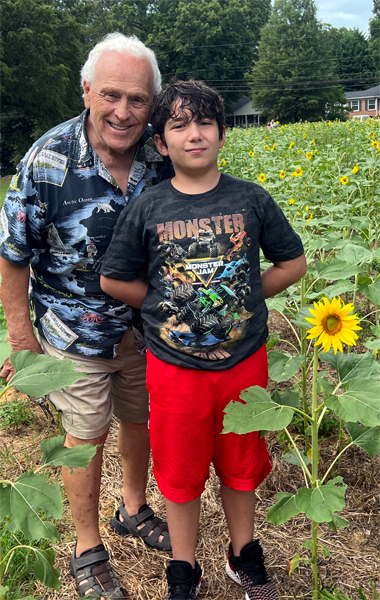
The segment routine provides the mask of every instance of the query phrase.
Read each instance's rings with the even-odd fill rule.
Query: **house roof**
[[[250,101],[251,101],[251,98],[249,97],[243,97],[245,98],[241,98],[235,102],[232,103],[230,112],[233,113],[240,108]]]
[[[345,95],[347,100],[348,99],[365,98],[375,97],[379,97],[380,95],[380,83],[379,85],[360,91],[347,92]]]

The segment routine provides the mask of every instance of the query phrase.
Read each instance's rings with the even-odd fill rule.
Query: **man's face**
[[[146,60],[137,58],[121,53],[110,51],[103,54],[96,63],[94,81],[90,84],[83,82],[85,107],[90,109],[88,128],[91,142],[101,146],[106,150],[123,154],[133,147],[140,138],[147,126],[153,104],[153,71],[150,64]]]
[[[217,160],[219,148],[223,146],[225,138],[225,130],[219,140],[219,131],[217,123],[215,119],[204,118],[198,119],[192,115],[188,109],[182,110],[177,109],[178,101],[174,107],[175,117],[168,120],[165,125],[164,132],[166,147],[158,135],[155,136],[155,140],[158,150],[164,155],[169,155],[173,163],[175,171],[190,172],[206,172],[217,168]]]

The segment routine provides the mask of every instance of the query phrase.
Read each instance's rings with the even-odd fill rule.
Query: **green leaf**
[[[303,547],[311,551],[312,551],[312,540],[308,540],[302,544],[302,548]]]
[[[379,364],[370,353],[360,354],[352,353],[346,354],[338,352],[335,356],[332,349],[327,353],[320,352],[319,357],[322,362],[326,362],[335,369],[337,370],[339,379],[341,381],[346,382],[352,379],[357,379],[361,378],[366,379],[374,377],[378,378],[377,375],[380,371],[380,366]]]
[[[378,305],[380,304],[380,278],[370,285],[366,284],[361,284],[359,287],[360,292],[368,299]]]
[[[284,429],[292,421],[293,412],[290,408],[279,405],[272,401],[268,392],[259,386],[252,386],[241,393],[240,397],[247,404],[231,401],[225,409],[224,426],[223,433],[227,433],[232,432],[242,434],[254,431],[266,430],[271,431]]]
[[[291,452],[285,453],[282,458],[285,462],[302,467],[302,464],[296,452],[292,451]],[[307,456],[303,450],[299,451],[303,460],[306,465],[310,464],[312,461],[311,459],[307,457]]]
[[[379,408],[380,388],[380,382],[371,379],[367,380],[355,379],[348,382],[348,389],[338,396],[334,395],[327,397],[324,404],[331,410],[335,412],[337,416],[347,422],[359,422],[366,426],[372,427],[380,425],[380,412]]]
[[[379,453],[380,449],[380,432],[378,427],[364,427],[364,428],[357,423],[349,423],[344,424],[349,433],[354,444],[359,446],[367,452],[372,459]]]
[[[9,591],[9,587],[7,586],[2,586],[0,583],[0,600],[6,600],[7,598],[7,592]]]
[[[325,393],[323,394],[331,395],[335,388],[335,385],[325,377],[322,377],[317,379],[317,390],[318,394]]]
[[[314,489],[302,488],[297,492],[295,499],[296,504],[300,510],[304,512],[308,518],[317,522],[329,522],[333,521],[335,515],[335,511],[340,511],[344,506],[344,500],[346,485],[340,487],[332,485],[324,485]]]
[[[297,553],[291,561],[290,560],[288,571],[288,575],[290,576],[293,572],[293,571],[299,567],[300,561],[300,557],[298,553]]]
[[[4,521],[8,517],[11,515],[11,506],[10,502],[11,494],[11,485],[7,484],[0,483],[0,522]]]
[[[11,360],[16,372],[10,381],[9,384],[19,391],[28,395],[36,397],[40,397],[60,388],[72,384],[76,382],[87,374],[83,372],[75,371],[75,367],[80,367],[70,360],[59,360],[51,356],[31,353],[28,349],[11,355]]]
[[[37,548],[33,548],[35,555],[35,561],[33,567],[34,574],[38,580],[42,582],[45,586],[58,591],[60,590],[61,583],[59,579],[60,575],[60,571],[54,567],[55,552],[51,549],[43,550]]]
[[[298,408],[300,404],[300,396],[299,392],[293,391],[287,388],[281,396],[277,390],[272,394],[272,400],[278,404],[295,408]]]
[[[323,545],[322,544],[322,549],[324,558],[328,558],[331,554],[327,548]]]
[[[272,351],[268,353],[268,363],[269,377],[278,383],[280,382],[287,381],[298,372],[305,358],[305,355],[297,355],[293,356],[287,353],[283,354],[276,351]]]
[[[370,350],[380,349],[380,339],[377,339],[373,340],[369,340],[365,342],[364,343],[363,345]]]
[[[292,323],[300,327],[303,327],[309,329],[311,326],[309,322],[305,320],[307,316],[309,318],[313,316],[310,312],[309,308],[314,308],[313,304],[308,305],[308,306],[301,308],[291,320]]]
[[[291,494],[287,493],[280,492],[275,495],[275,498],[279,501],[269,508],[266,519],[264,519],[268,522],[272,522],[275,526],[280,525],[284,523],[293,517],[297,515],[300,511],[297,506],[295,502],[295,496]]]
[[[348,522],[345,518],[338,516],[340,515],[334,515],[333,519],[328,524],[329,529],[331,529],[336,532],[338,528],[344,528],[348,526],[349,526],[349,520]]]
[[[336,254],[336,258],[343,261],[357,265],[367,262],[371,262],[373,258],[372,252],[368,249],[358,245],[349,243],[344,247]]]
[[[266,299],[266,303],[268,311],[275,310],[281,313],[283,313],[286,307],[286,302],[287,300],[285,296],[279,296],[281,297],[269,298],[271,299]]]
[[[331,259],[325,263],[316,263],[315,266],[318,272],[318,276],[326,280],[338,280],[347,279],[361,272],[361,268],[352,264],[348,264],[347,262],[335,259]]]
[[[56,437],[44,440],[41,444],[41,449],[43,453],[43,460],[44,464],[50,464],[53,466],[60,466],[64,465],[71,469],[78,468],[87,468],[91,460],[96,453],[96,446],[91,444],[79,445],[72,448],[67,448],[63,446],[65,436]]]
[[[11,483],[10,502],[11,515],[13,519],[14,528],[23,532],[26,538],[30,540],[37,540],[44,538],[54,541],[59,537],[58,530],[50,523],[41,519],[38,513],[41,509],[46,513],[47,517],[60,518],[62,514],[62,501],[59,484],[50,485],[43,474],[36,475],[32,472],[22,474],[14,483]]]
[[[5,342],[0,342],[0,364],[1,366],[4,362],[10,355],[12,351],[12,346],[9,344]]]

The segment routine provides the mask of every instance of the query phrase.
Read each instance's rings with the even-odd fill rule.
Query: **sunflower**
[[[264,148],[264,150],[270,150],[270,147],[267,145],[265,145]]]
[[[349,178],[346,176],[344,176],[340,178],[340,181],[342,185],[347,185],[349,182]]]
[[[279,174],[279,177],[282,179],[286,177],[286,173],[285,171],[281,171]]]
[[[319,303],[314,302],[314,309],[309,309],[314,318],[305,318],[315,326],[307,331],[307,339],[314,339],[318,338],[314,345],[322,345],[323,352],[328,352],[333,345],[334,355],[338,351],[343,352],[342,342],[350,346],[355,345],[358,337],[354,330],[361,330],[362,328],[358,326],[359,318],[354,314],[348,314],[355,308],[351,303],[344,305],[339,297],[334,297],[331,302],[325,297]]]
[[[294,204],[295,203],[295,199],[294,198],[290,198],[292,199],[289,199],[288,203],[290,206]]]
[[[373,138],[375,137],[375,135],[374,131],[371,131],[370,133],[370,137]]]
[[[254,152],[252,151],[250,151],[249,154],[252,158],[254,156]]]
[[[312,139],[312,145],[315,146],[315,141],[316,140]]]
[[[266,178],[265,174],[261,173],[258,177],[258,179],[261,183],[265,182]]]
[[[274,143],[271,149],[271,151],[274,151],[276,147],[276,144]]]
[[[376,148],[380,147],[379,146],[379,142],[375,140],[375,141],[372,142],[372,146]]]
[[[222,161],[222,165],[225,166],[226,165],[226,161],[223,157]]]
[[[307,134],[305,132],[303,135],[304,138],[307,138]]]
[[[356,164],[351,171],[351,173],[355,174],[359,171],[359,167],[358,164]]]
[[[312,157],[313,156],[313,152],[311,151],[312,152],[307,152],[306,155],[306,157],[310,160]]]
[[[289,150],[290,149],[294,146],[295,142],[293,141],[292,141],[289,146]]]

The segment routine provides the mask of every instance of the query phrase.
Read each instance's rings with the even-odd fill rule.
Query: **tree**
[[[317,21],[315,0],[275,0],[273,11],[268,23],[263,27],[258,52],[258,60],[252,71],[251,78],[253,104],[269,117],[278,118],[282,121],[297,121],[301,119],[312,121],[327,118],[344,117],[345,113],[343,106],[345,102],[344,91],[337,81],[330,28]]]
[[[369,43],[364,34],[357,28],[350,29],[342,28],[337,31],[336,46],[337,68],[337,75],[346,91],[360,90],[377,85],[379,77],[379,64],[374,65],[372,57],[369,51]]]
[[[270,0],[158,0],[151,6],[154,14],[151,24],[151,31],[147,38],[147,44],[155,50],[162,73],[164,82],[168,82],[174,76],[185,79],[190,77],[204,80],[226,96],[227,102],[242,96],[240,89],[244,75],[255,58],[257,45],[260,35],[260,30],[267,20],[270,12]]]
[[[373,0],[373,11],[374,17],[370,20],[369,24],[370,28],[369,51],[372,56],[373,62],[377,70],[379,68],[380,58],[380,0]]]
[[[83,57],[83,38],[80,26],[68,11],[48,4],[41,4],[39,0],[2,0],[2,26],[0,48],[0,61],[2,84],[2,126],[1,159],[3,170],[12,172],[17,163],[35,140],[52,126],[68,119],[82,110],[83,104],[81,97],[79,74]]]

